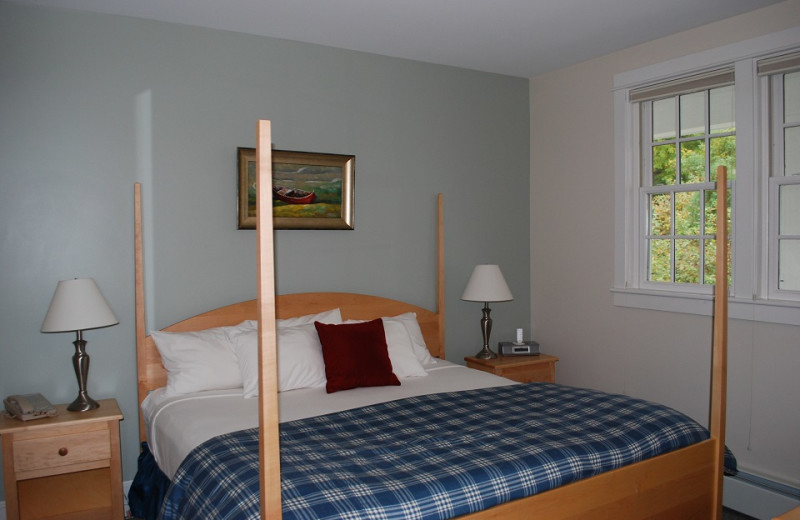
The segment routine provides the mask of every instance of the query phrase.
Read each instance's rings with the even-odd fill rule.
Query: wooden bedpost
[[[444,246],[443,195],[439,192],[437,195],[437,306],[436,311],[438,315],[439,345],[439,352],[445,353],[445,275]]]
[[[723,483],[725,444],[727,376],[727,330],[728,308],[728,268],[727,257],[728,245],[727,222],[727,167],[719,166],[717,170],[717,211],[716,234],[716,272],[715,276],[712,375],[710,429],[711,435],[717,442],[714,486],[713,495],[714,500],[713,507],[715,520],[721,520],[722,516]]]
[[[144,283],[143,232],[141,190],[141,184],[137,182],[134,186],[134,228],[135,264],[135,329],[137,349],[137,382],[138,404],[143,401],[147,393],[146,382],[148,375],[145,368],[146,364],[144,342],[145,344],[146,332]],[[139,423],[140,441],[145,439],[145,429],[143,415],[139,413]]]
[[[282,519],[280,468],[277,361],[274,268],[272,189],[271,125],[269,121],[259,120],[257,128],[257,148],[256,152],[257,184],[258,293],[259,350],[259,450],[261,473],[260,483],[261,519],[277,520]]]

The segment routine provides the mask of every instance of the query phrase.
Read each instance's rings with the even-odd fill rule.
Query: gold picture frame
[[[273,210],[274,229],[354,229],[353,217],[355,156],[278,150],[272,150]],[[238,229],[255,229],[256,225],[256,166],[255,149],[239,147],[237,151],[238,167]]]

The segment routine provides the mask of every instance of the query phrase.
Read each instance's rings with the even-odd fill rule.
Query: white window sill
[[[709,295],[679,293],[664,291],[618,288],[612,288],[614,306],[619,306],[711,316],[713,312],[713,297]],[[747,300],[739,298],[729,298],[728,307],[729,318],[779,324],[800,325],[800,302],[772,300]]]

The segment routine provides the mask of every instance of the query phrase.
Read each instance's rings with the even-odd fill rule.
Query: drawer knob
[[[68,449],[65,447],[63,447],[58,450],[58,454],[63,457],[64,455],[65,457],[68,453]]]

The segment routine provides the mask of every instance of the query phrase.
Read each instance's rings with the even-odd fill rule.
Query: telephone
[[[3,400],[7,412],[12,416],[20,420],[26,421],[34,419],[49,417],[57,415],[57,410],[52,406],[50,402],[39,393],[34,394],[16,395],[9,396]]]

